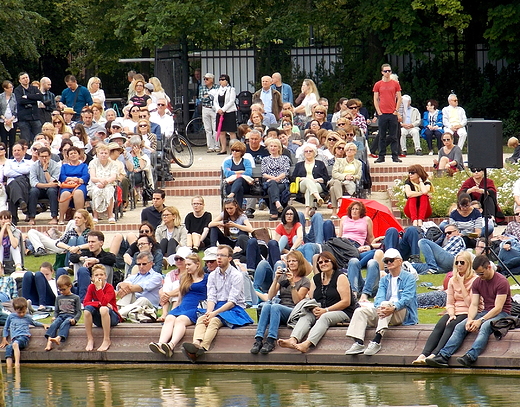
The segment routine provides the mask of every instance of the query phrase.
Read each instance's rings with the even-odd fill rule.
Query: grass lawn
[[[24,260],[26,269],[34,272],[39,270],[39,266],[44,262],[47,261],[54,265],[55,255],[41,256],[43,257],[26,256]],[[434,309],[419,309],[418,313],[419,317],[419,323],[424,324],[435,324],[441,316],[437,314],[445,309],[443,308],[436,308]],[[422,293],[432,291],[425,287],[419,287],[419,284],[423,282],[431,282],[435,286],[441,286],[446,274],[440,274],[438,275],[421,275],[419,280],[417,283],[417,293]],[[250,310],[250,315],[256,322],[256,309],[254,310]],[[50,318],[41,320],[44,323],[50,323]],[[512,295],[520,292],[520,290],[512,291]],[[83,324],[83,316],[79,322]],[[510,284],[515,283],[510,278]]]

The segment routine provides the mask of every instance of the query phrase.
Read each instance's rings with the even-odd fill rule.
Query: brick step
[[[184,187],[197,186],[220,186],[220,178],[212,177],[202,177],[198,178],[179,178],[174,181],[170,181],[166,182],[162,185],[162,189],[168,190],[167,189]]]
[[[166,195],[170,196],[191,197],[195,195],[200,195],[204,197],[213,196],[220,196],[220,185],[214,186],[201,186],[194,185],[190,186],[184,186],[175,188],[175,187],[164,188]]]
[[[408,165],[400,163],[395,163],[392,165],[384,165],[370,163],[370,170],[371,174],[389,173],[398,173],[407,174]],[[422,166],[427,172],[431,172],[434,170],[433,166]]]
[[[102,232],[116,232],[121,231],[125,232],[130,231],[137,231],[139,227],[140,223],[124,223],[124,217],[115,224],[108,224],[107,220],[102,220],[95,226],[95,230],[98,230]],[[65,232],[65,225],[49,225],[43,222],[40,224],[32,225],[27,225],[22,221],[18,223],[17,228],[23,233],[27,233],[31,229],[35,229],[43,233],[44,233],[52,227],[55,228],[61,232]]]
[[[194,170],[184,169],[186,170],[179,169],[174,170],[176,171],[172,171],[172,175],[176,180],[180,178],[206,178],[213,177],[220,178],[221,174],[221,170]]]

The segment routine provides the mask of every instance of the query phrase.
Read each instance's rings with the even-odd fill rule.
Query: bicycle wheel
[[[182,136],[175,133],[171,140],[170,147],[170,151],[173,159],[178,165],[184,168],[188,168],[192,165],[194,161],[194,157],[192,149],[187,140]]]
[[[185,136],[188,141],[194,146],[204,146],[207,144],[206,135],[203,123],[201,117],[197,117],[189,121],[185,129]]]

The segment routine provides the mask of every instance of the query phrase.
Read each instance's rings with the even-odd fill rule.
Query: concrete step
[[[345,337],[346,327],[330,327],[317,346],[304,354],[295,350],[282,348],[278,346],[269,355],[252,355],[249,351],[254,341],[256,326],[252,325],[246,327],[231,329],[224,327],[220,329],[210,350],[198,359],[196,363],[214,365],[228,364],[269,365],[314,365],[399,366],[411,369],[419,368],[410,364],[421,352],[434,326],[425,325],[390,327],[385,334],[380,352],[373,356],[356,355],[347,357],[344,353],[351,345],[352,341]],[[188,328],[184,337],[175,348],[173,357],[169,358],[151,352],[148,346],[149,342],[158,340],[162,324],[139,324],[123,323],[111,329],[111,348],[106,352],[85,352],[86,341],[84,325],[72,327],[68,340],[49,352],[44,350],[46,343],[45,330],[40,328],[31,328],[32,337],[28,347],[22,351],[22,363],[63,363],[67,362],[80,363],[162,363],[191,364],[180,349],[182,342],[192,342],[193,326]],[[512,330],[499,342],[491,336],[489,345],[476,363],[474,368],[509,369],[520,369],[520,331]],[[452,367],[461,367],[456,361],[457,357],[463,355],[470,347],[477,335],[472,332],[449,362]],[[102,343],[102,329],[94,328],[95,347]],[[289,338],[291,330],[282,326],[279,331],[279,338]],[[374,329],[367,329],[366,338],[373,338]]]
[[[172,172],[173,177],[177,180],[179,178],[206,178],[213,177],[220,178],[221,174],[221,170],[202,170],[178,169]]]

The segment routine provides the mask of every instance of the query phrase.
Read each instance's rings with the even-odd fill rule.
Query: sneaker
[[[251,219],[254,218],[254,209],[249,208],[247,209],[246,209],[245,213],[248,219],[249,218]]]
[[[257,338],[253,346],[250,351],[251,354],[258,354],[262,348],[263,344],[262,340]]]
[[[448,359],[441,354],[438,355],[432,358],[426,358],[426,363],[428,366],[437,367],[449,367],[448,360]]]
[[[360,344],[357,342],[355,342],[351,347],[351,348],[346,351],[345,354],[346,355],[354,355],[361,354],[365,351],[366,347],[365,346]]]
[[[366,349],[363,353],[364,353],[364,355],[370,356],[374,355],[380,351],[381,349],[381,344],[371,341],[368,345]]]
[[[427,274],[437,274],[438,272],[438,270],[432,269],[428,269],[426,273]]]
[[[470,356],[469,354],[466,354],[461,357],[457,358],[456,361],[460,364],[466,367],[472,367],[472,366],[475,362]]]
[[[268,338],[266,342],[264,344],[260,351],[261,354],[267,354],[271,352],[275,349],[275,343],[274,339],[270,338]]]
[[[428,155],[432,156],[434,154],[433,150],[430,150],[428,154]]]
[[[383,157],[384,158],[379,157],[378,159],[373,162],[376,163],[381,163],[385,162],[385,158]]]
[[[416,155],[418,156],[422,156],[423,154],[421,149],[417,149],[416,151]]]
[[[37,248],[34,254],[35,257],[39,257],[47,255],[47,251],[42,247],[38,248]]]

